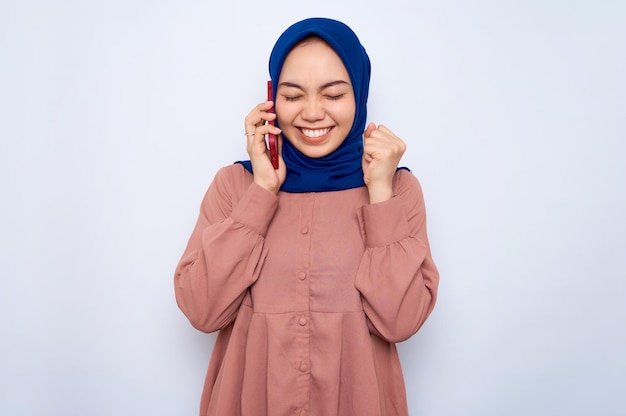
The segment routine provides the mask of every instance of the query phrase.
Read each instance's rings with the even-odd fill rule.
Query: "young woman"
[[[391,416],[408,414],[404,382],[395,343],[414,335],[434,308],[439,277],[431,256],[427,234],[424,202],[419,182],[408,169],[397,169],[406,144],[383,125],[365,124],[371,61],[353,31],[341,22],[316,17],[293,24],[279,38],[269,59],[275,99],[258,105],[244,119],[249,159],[220,169],[202,201],[199,218],[175,274],[176,302],[195,328],[207,332],[219,331],[206,378],[200,415],[236,416],[240,415]],[[272,167],[264,137],[269,133],[278,135],[280,154],[278,169]]]

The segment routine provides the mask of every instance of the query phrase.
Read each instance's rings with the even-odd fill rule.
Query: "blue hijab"
[[[341,59],[347,70],[353,87],[356,105],[355,118],[351,129],[344,141],[333,153],[320,158],[310,158],[298,151],[283,134],[282,156],[287,168],[286,180],[279,190],[290,192],[310,192],[335,191],[364,186],[362,166],[363,142],[363,133],[365,129],[367,113],[367,103],[371,70],[369,57],[356,35],[346,24],[335,20],[323,18],[311,18],[293,24],[279,37],[271,53],[269,64],[270,77],[274,85],[278,84],[281,69],[288,54],[295,45],[302,40],[311,36],[318,36],[330,45]],[[241,164],[252,173],[251,161],[236,162]],[[273,101],[276,97],[276,87],[273,92]]]

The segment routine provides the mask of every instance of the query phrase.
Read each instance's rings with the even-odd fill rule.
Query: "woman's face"
[[[331,47],[320,39],[312,38],[303,42],[290,51],[282,67],[276,92],[275,110],[280,128],[296,149],[308,157],[317,158],[328,155],[339,147],[350,131],[354,120],[356,109],[354,93],[348,73],[340,58]]]

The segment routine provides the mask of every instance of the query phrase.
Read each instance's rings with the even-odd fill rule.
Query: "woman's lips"
[[[299,128],[302,137],[306,142],[313,143],[319,143],[325,140],[331,131],[333,127],[326,127],[328,128],[316,129]]]

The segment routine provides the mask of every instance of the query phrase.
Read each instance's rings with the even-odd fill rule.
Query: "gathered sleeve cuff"
[[[238,204],[234,209],[231,215],[233,221],[238,222],[254,231],[264,237],[278,205],[278,199],[277,195],[265,189],[254,183],[251,183]]]
[[[360,220],[362,233],[365,237],[365,241],[366,247],[370,248],[384,246],[397,242],[409,236],[410,232],[409,223],[405,213],[404,207],[401,198],[395,197],[387,201],[374,204],[364,205],[360,210],[358,216]]]

